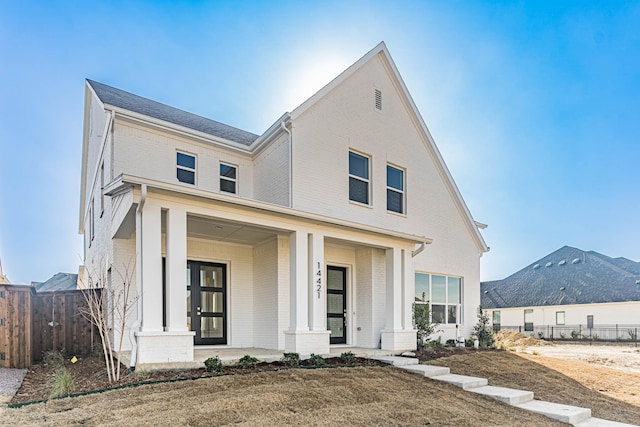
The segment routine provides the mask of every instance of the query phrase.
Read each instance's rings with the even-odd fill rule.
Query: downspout
[[[421,246],[411,252],[411,257],[413,258],[419,254],[425,249],[426,243],[422,241]]]
[[[147,191],[147,184],[141,184],[141,193],[139,202],[136,211],[136,230],[138,230],[138,235],[136,239],[136,251],[137,255],[136,264],[137,273],[136,277],[137,283],[137,318],[133,324],[129,332],[129,336],[131,347],[130,368],[135,369],[137,357],[137,341],[136,332],[140,331],[142,308],[142,252],[142,212],[146,201]]]
[[[293,197],[292,190],[293,174],[292,151],[292,132],[286,126],[286,121],[281,122],[281,128],[288,134],[289,142],[289,207],[293,209]]]

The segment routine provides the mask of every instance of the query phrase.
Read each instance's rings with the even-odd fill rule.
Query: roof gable
[[[503,308],[601,303],[631,301],[640,301],[640,263],[623,258],[611,258],[593,251],[587,252],[569,246],[565,246],[502,280],[481,282],[481,302],[483,308]]]
[[[86,80],[102,103],[108,105],[141,114],[204,133],[248,146],[257,139],[258,135],[194,114],[106,85],[92,80]]]
[[[382,42],[366,54],[329,83],[291,112],[291,119],[294,120],[303,114],[349,78],[375,59],[379,58],[387,72],[396,90],[409,113],[410,117],[419,133],[424,145],[434,162],[435,167],[440,175],[456,207],[460,213],[467,229],[475,243],[481,253],[487,252],[489,248],[486,244],[479,230],[480,225],[475,222],[456,184],[437,147],[433,138],[417,108],[384,42]],[[482,228],[486,228],[486,225],[482,224]]]

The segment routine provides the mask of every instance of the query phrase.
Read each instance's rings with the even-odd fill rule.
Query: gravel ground
[[[27,369],[20,369],[0,368],[0,404],[7,403],[19,388],[27,372]]]
[[[587,362],[596,365],[604,366],[628,372],[640,373],[640,347],[622,346],[616,346],[561,344],[556,344],[549,346],[543,346],[527,347],[525,350],[526,353],[561,359],[577,360]]]

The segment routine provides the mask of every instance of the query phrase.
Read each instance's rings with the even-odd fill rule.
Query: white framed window
[[[531,332],[534,330],[533,309],[525,309],[524,312],[524,323],[525,329],[524,327],[525,332]]]
[[[181,152],[177,152],[176,160],[177,178],[179,182],[190,184],[195,184],[196,162],[196,157],[192,155]]]
[[[403,214],[405,213],[405,171],[388,163],[386,172],[387,176],[387,211]]]
[[[370,157],[349,150],[349,200],[367,205],[371,204],[370,203]]]
[[[237,166],[231,165],[226,163],[220,162],[219,168],[220,178],[220,191],[226,192],[228,193],[237,194]]]
[[[493,330],[497,332],[498,331],[500,330],[501,324],[501,312],[499,311],[493,311],[492,314],[492,320]]]
[[[556,325],[565,325],[565,312],[563,311],[560,311],[556,312]]]
[[[436,274],[421,273],[415,272],[415,304],[429,304],[431,316],[431,320],[436,323],[445,324],[463,324],[462,313],[462,278]]]

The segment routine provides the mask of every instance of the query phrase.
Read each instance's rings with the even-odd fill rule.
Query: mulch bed
[[[101,356],[90,355],[80,357],[73,364],[69,359],[65,359],[64,366],[70,373],[73,378],[76,394],[122,387],[166,381],[175,381],[229,375],[245,374],[268,371],[277,371],[285,369],[290,369],[293,367],[282,362],[261,362],[251,367],[225,366],[221,372],[207,372],[204,368],[183,370],[139,371],[130,371],[122,364],[120,381],[109,383],[104,360]],[[20,388],[8,404],[12,405],[49,399],[56,371],[59,365],[42,362],[31,367],[26,375]],[[325,358],[325,367],[343,367],[386,366],[381,361],[356,357],[354,362],[347,365],[339,357]],[[298,366],[302,368],[317,368],[308,360],[302,360]]]

